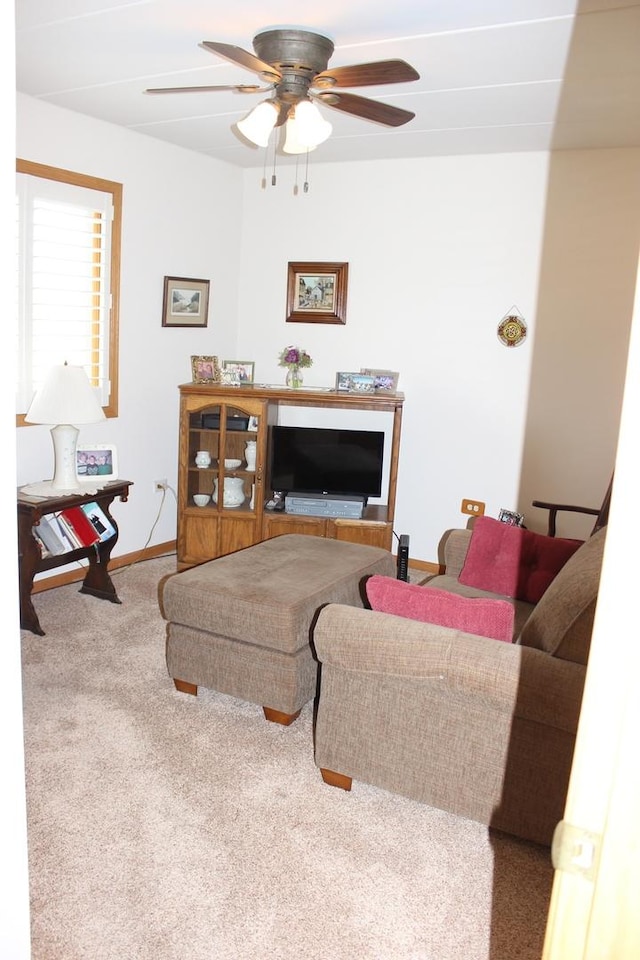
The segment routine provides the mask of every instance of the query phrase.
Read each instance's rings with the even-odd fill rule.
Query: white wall
[[[549,156],[539,153],[312,166],[309,194],[292,195],[292,171],[281,172],[277,186],[261,190],[257,172],[246,172],[241,273],[254,282],[240,284],[239,353],[256,361],[256,378],[270,382],[283,382],[284,372],[277,364],[278,351],[291,342],[307,349],[315,361],[305,373],[305,384],[334,385],[336,370],[359,370],[362,365],[400,370],[400,387],[406,394],[398,489],[397,532],[410,534],[412,556],[435,561],[439,539],[446,527],[461,525],[460,503],[464,496],[486,501],[488,513],[516,506],[536,309]],[[288,261],[349,261],[347,325],[285,323]],[[530,340],[516,349],[505,348],[497,338],[498,323],[515,304],[528,322]]]
[[[304,375],[307,385],[333,385],[336,371],[370,366],[397,369],[406,398],[400,463],[396,531],[410,534],[412,557],[433,562],[443,530],[466,522],[459,505],[464,497],[482,500],[494,517],[501,507],[524,509],[529,525],[541,530],[545,518],[529,512],[530,499],[555,497],[574,502],[600,503],[615,446],[631,307],[628,263],[638,250],[638,151],[597,151],[550,155],[539,153],[310,165],[310,193],[293,195],[294,168],[281,169],[276,187],[261,188],[262,171],[244,171],[119,128],[19,95],[17,153],[22,157],[124,182],[124,206],[120,350],[120,416],[81,434],[81,438],[118,444],[121,475],[135,481],[129,504],[114,506],[122,534],[115,555],[135,552],[146,544],[161,498],[152,493],[152,479],[166,477],[176,486],[178,384],[190,379],[190,354],[203,353],[255,361],[256,380],[283,384],[285,371],[276,364],[279,352],[291,342],[309,350],[315,363]],[[346,325],[285,323],[288,261],[348,261],[349,281]],[[162,329],[160,322],[163,275],[211,278],[210,326],[204,330]],[[46,427],[18,429],[18,484],[51,476],[52,450]],[[516,348],[505,348],[497,338],[498,323],[515,306],[528,322],[528,340]],[[169,497],[150,543],[167,541],[175,536],[175,503]],[[594,401],[593,382],[582,373],[599,357],[607,358],[598,373],[603,402]],[[551,369],[554,373],[554,407],[543,404]],[[571,308],[571,334],[563,336],[567,306]],[[578,416],[583,402],[599,421]],[[540,436],[556,437],[541,451]],[[548,482],[560,476],[563,482],[551,491]],[[560,409],[577,411],[575,416],[556,416]],[[583,460],[572,466],[577,448]]]
[[[236,355],[237,283],[240,244],[242,189],[240,172],[231,166],[19,94],[16,152],[20,158],[123,182],[123,214],[120,319],[119,417],[98,425],[83,427],[79,436],[82,441],[114,442],[118,449],[120,477],[135,481],[127,504],[114,503],[114,513],[121,529],[115,555],[134,552],[144,547],[163,497],[152,492],[152,480],[166,478],[175,488],[177,475],[179,384],[191,380],[191,354]],[[208,328],[161,328],[164,275],[211,279]],[[18,429],[18,484],[50,477],[54,460],[48,427],[33,426]],[[151,543],[174,540],[176,527],[175,499],[168,495]]]
[[[559,151],[552,155],[545,215],[545,230],[537,322],[519,504],[536,523],[546,524],[546,513],[530,508],[532,499],[599,507],[614,466],[634,292],[635,269],[640,248],[640,150]],[[594,518],[571,514],[559,515],[558,534],[586,538],[593,526]]]

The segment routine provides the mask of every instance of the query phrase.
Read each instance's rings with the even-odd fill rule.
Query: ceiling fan
[[[145,92],[151,94],[227,91],[242,93],[259,93],[273,91],[271,98],[258,105],[237,127],[253,142],[265,147],[272,129],[287,123],[291,149],[284,151],[293,153],[311,149],[330,135],[331,127],[315,108],[313,102],[368,120],[393,127],[404,125],[415,116],[413,112],[361,96],[336,90],[342,87],[358,87],[413,81],[419,79],[417,71],[405,61],[396,59],[327,69],[335,45],[329,38],[309,30],[289,27],[274,27],[258,32],[253,39],[254,54],[234,45],[215,41],[202,41],[201,46],[215,54],[258,75],[267,86],[252,84],[196,86],[169,88],[149,88]],[[313,131],[307,131],[307,119],[312,120]]]

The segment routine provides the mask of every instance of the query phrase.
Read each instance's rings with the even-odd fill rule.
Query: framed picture
[[[346,310],[348,271],[348,263],[288,263],[287,310],[286,322],[297,322],[337,324],[346,324]]]
[[[375,393],[374,377],[357,372],[338,372],[336,375],[336,391],[350,392]]]
[[[366,368],[361,368],[361,374],[372,376],[374,379],[374,388],[376,392],[389,393],[396,393],[399,377],[399,373],[394,371]]]
[[[217,356],[205,356],[201,355],[195,356],[191,355],[192,377],[192,381],[196,383],[219,382],[221,378],[220,368]]]
[[[206,327],[208,322],[209,280],[172,277],[164,276],[164,289],[162,323],[162,327]]]
[[[104,483],[118,479],[118,464],[116,447],[111,444],[99,444],[95,443],[78,445],[76,449],[76,474],[79,482],[89,484]]]
[[[222,382],[234,385],[251,384],[254,380],[254,362],[250,361],[230,360],[223,360],[221,366]]]

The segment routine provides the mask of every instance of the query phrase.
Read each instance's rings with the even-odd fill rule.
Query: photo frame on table
[[[217,356],[203,355],[191,355],[192,378],[192,382],[197,383],[220,382],[221,378],[221,373],[218,358]]]
[[[234,360],[223,360],[221,363],[221,378],[223,383],[230,385],[252,384],[254,381],[254,375],[255,363],[252,361]]]
[[[342,392],[375,393],[375,382],[373,376],[363,374],[359,372],[337,372],[335,391]]]
[[[374,388],[376,392],[385,393],[396,393],[399,379],[399,373],[395,371],[381,369],[361,368],[361,374],[372,376],[374,379]]]
[[[89,485],[102,484],[118,479],[118,464],[117,449],[113,444],[81,443],[76,447],[76,475],[79,482]]]
[[[338,324],[346,324],[346,311],[348,276],[348,262],[289,262],[287,284],[287,311],[286,322],[296,322]]]
[[[206,327],[208,323],[208,312],[210,281],[203,279],[182,278],[165,276],[164,285],[162,320],[162,327]]]

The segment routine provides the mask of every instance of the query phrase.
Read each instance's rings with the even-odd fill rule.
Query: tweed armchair
[[[580,710],[599,582],[605,533],[605,528],[586,541],[568,561],[533,608],[520,607],[516,621],[530,615],[511,644],[389,614],[331,603],[320,612],[312,638],[321,669],[315,733],[315,761],[327,783],[349,789],[355,778],[541,844],[550,844],[556,823],[562,819]],[[452,566],[432,582],[441,588],[447,584],[469,594],[456,577],[468,537],[456,537],[451,553]]]

